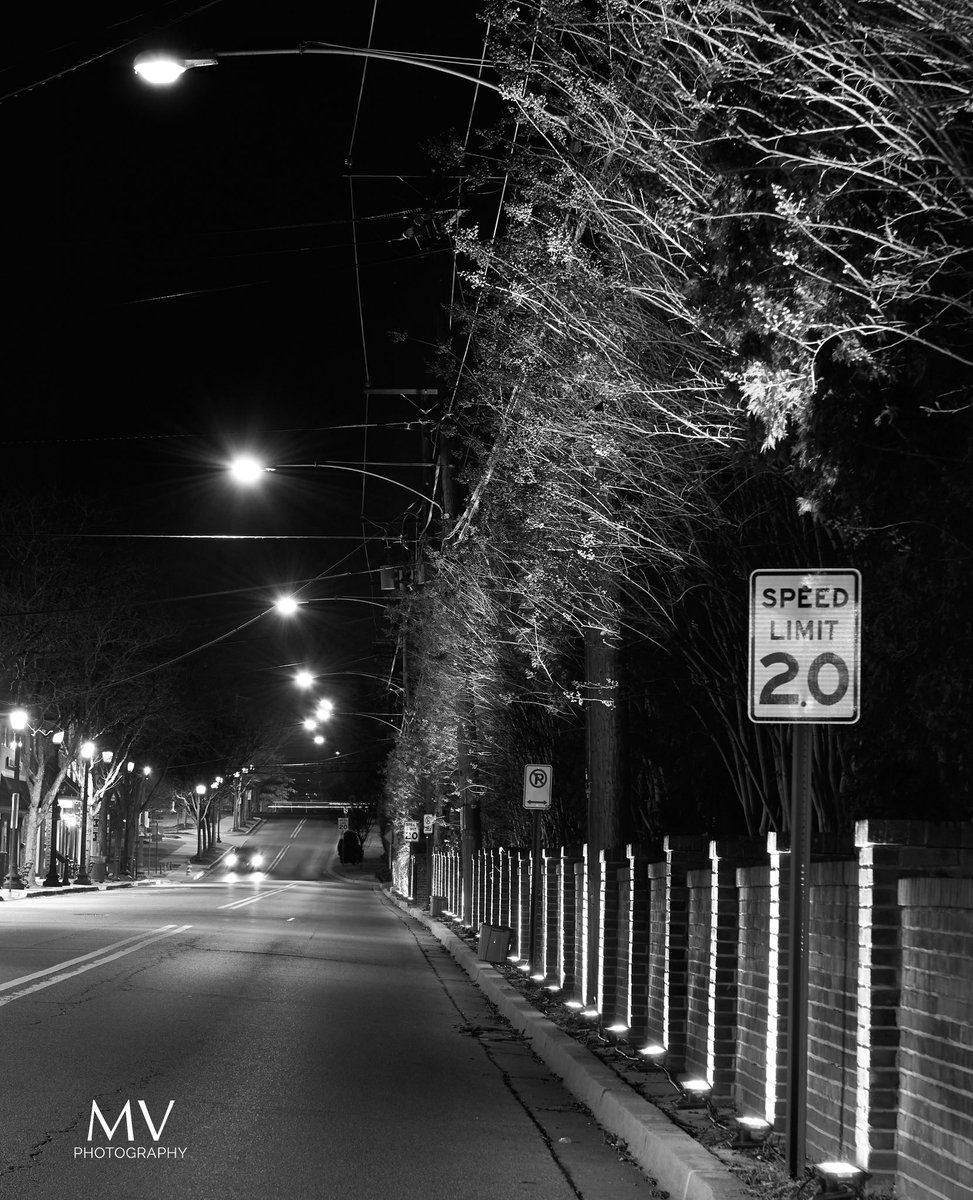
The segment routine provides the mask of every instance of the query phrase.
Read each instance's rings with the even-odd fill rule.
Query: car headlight
[[[254,866],[260,866],[263,862],[263,856],[259,853],[253,855],[251,861]]]
[[[231,852],[227,857],[226,861],[228,866],[234,866],[238,861],[238,857],[235,853]]]

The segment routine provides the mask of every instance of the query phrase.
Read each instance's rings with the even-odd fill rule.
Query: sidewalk
[[[629,1156],[675,1200],[753,1200],[754,1194],[731,1172],[725,1162],[707,1150],[588,1049],[559,1028],[504,979],[499,969],[478,958],[473,948],[449,926],[436,920],[385,884],[384,893],[408,915],[426,926],[502,1014],[528,1041],[532,1050],[588,1109],[599,1125],[624,1143]]]
[[[241,844],[262,821],[258,816],[246,827],[234,832],[231,828],[221,828],[219,840],[196,861],[197,837],[196,829],[182,830],[174,826],[161,828],[158,853],[154,839],[140,844],[138,879],[122,878],[84,885],[73,882],[65,886],[48,888],[38,883],[19,890],[3,888],[0,892],[0,902],[35,899],[97,891],[109,891],[125,888],[151,886],[199,879],[218,863],[233,846]]]

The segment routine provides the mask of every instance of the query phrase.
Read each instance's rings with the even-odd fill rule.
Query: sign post
[[[524,769],[524,808],[532,812],[531,882],[529,916],[529,939],[528,956],[531,969],[536,972],[539,965],[537,961],[537,931],[540,885],[541,861],[541,812],[549,810],[551,803],[552,769],[551,764],[527,764]]]
[[[809,878],[811,842],[813,739],[811,724],[854,724],[860,717],[860,573],[856,570],[809,570],[756,571],[751,574],[749,660],[749,715],[752,722],[793,724],[791,765],[788,1008],[786,1071],[785,1137],[789,1175],[794,1179],[804,1172],[806,1152]]]

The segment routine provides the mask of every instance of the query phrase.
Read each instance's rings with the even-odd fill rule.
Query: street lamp
[[[86,741],[79,750],[84,763],[82,798],[82,814],[79,857],[79,870],[77,881],[79,885],[89,885],[91,880],[87,873],[86,848],[88,804],[88,795],[91,763],[96,751],[95,743]]]
[[[60,818],[60,806],[56,792],[51,801],[51,823],[49,869],[42,886],[47,887],[58,887],[63,886],[59,875],[58,877],[56,860],[57,854],[56,844],[57,840],[57,830]]]
[[[504,90],[498,85],[446,64],[453,63],[477,65],[478,60],[454,57],[413,54],[408,55],[380,49],[349,47],[317,42],[302,42],[299,47],[282,49],[225,51],[198,57],[186,57],[158,50],[145,51],[137,55],[133,63],[135,72],[144,82],[158,86],[172,85],[189,69],[217,65],[223,59],[237,57],[264,57],[317,55],[379,59],[435,71],[462,79],[475,85],[502,94]]]
[[[290,470],[315,469],[341,471],[375,479],[408,492],[442,513],[442,506],[430,496],[400,481],[362,467],[333,462],[287,463],[264,464],[252,456],[241,456],[230,463],[228,469],[232,477],[241,483],[251,484],[259,481],[263,475],[281,470]],[[395,465],[410,466],[427,466],[428,464],[404,463]]]
[[[28,713],[18,708],[9,714],[9,720],[14,736],[14,774],[11,792],[11,810],[9,828],[8,872],[6,881],[8,889],[21,889],[26,886],[19,874],[18,866],[19,820],[19,798],[21,734],[28,724]]]
[[[203,851],[202,840],[203,842],[203,799],[207,790],[207,785],[201,783],[195,786],[195,791],[197,798],[197,859],[201,858]]]

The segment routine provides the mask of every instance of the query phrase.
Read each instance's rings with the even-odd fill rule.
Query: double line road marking
[[[147,934],[140,933],[110,944],[100,949],[13,980],[0,983],[0,1006],[67,979],[116,960],[154,943],[190,929],[191,925],[176,926],[169,924]]]
[[[236,900],[219,906],[220,909],[237,909],[257,902],[298,886],[298,883],[291,883],[267,892],[261,892],[249,897]]]

